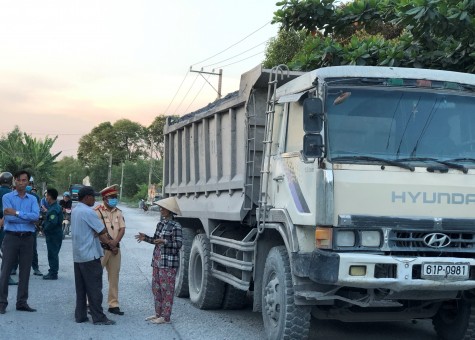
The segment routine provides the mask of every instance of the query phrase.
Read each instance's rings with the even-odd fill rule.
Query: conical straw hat
[[[166,209],[177,215],[181,215],[181,212],[179,208],[176,200],[175,197],[170,197],[157,201],[153,203]]]

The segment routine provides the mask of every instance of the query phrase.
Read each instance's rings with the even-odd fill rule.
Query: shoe
[[[24,305],[22,306],[18,306],[17,305],[16,310],[21,311],[32,312],[36,312],[37,310],[32,308],[28,305]]]
[[[113,314],[120,315],[124,315],[124,312],[121,311],[119,307],[112,307],[108,309],[109,312]]]
[[[57,277],[59,276],[55,275],[49,273],[43,276],[44,281],[45,280],[56,280],[59,278]]]
[[[116,324],[116,322],[112,320],[108,319],[104,319],[106,320],[94,322],[94,325],[112,325]]]
[[[2,305],[0,305],[0,314],[5,314],[6,312],[6,306]]]
[[[82,323],[87,322],[90,320],[88,319],[90,318],[86,317],[82,319],[76,319],[76,323]]]
[[[158,317],[160,318],[157,318],[150,320],[151,323],[156,324],[165,324],[170,323],[170,321],[166,321],[163,317]]]
[[[150,321],[154,319],[159,318],[155,315],[151,315],[153,316],[150,316],[146,318],[145,317],[145,321]]]
[[[34,275],[39,276],[43,276],[43,275],[39,269],[35,269],[37,270],[34,270]]]
[[[18,285],[18,282],[14,280],[13,279],[11,276],[9,278],[8,285]]]

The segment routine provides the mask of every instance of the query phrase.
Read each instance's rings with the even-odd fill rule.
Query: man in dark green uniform
[[[0,250],[2,249],[1,248],[4,236],[3,221],[4,214],[3,213],[3,206],[2,199],[3,195],[12,191],[11,187],[13,182],[13,175],[9,172],[2,172],[0,175]],[[10,275],[9,281],[8,285],[16,285],[18,284]]]
[[[48,274],[42,277],[46,280],[58,280],[59,258],[59,252],[61,248],[63,236],[62,227],[63,215],[62,210],[57,201],[58,191],[55,189],[47,189],[46,199],[48,204],[48,208],[43,225],[43,231],[45,236],[48,254],[49,270]]]

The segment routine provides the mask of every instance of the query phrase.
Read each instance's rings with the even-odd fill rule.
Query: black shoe
[[[90,318],[86,317],[81,319],[76,319],[76,321],[75,319],[76,323],[82,323],[87,322],[90,320],[88,319]]]
[[[43,275],[39,269],[35,269],[34,271],[34,275],[39,276],[43,276]]]
[[[112,325],[116,324],[116,322],[112,320],[108,319],[105,319],[105,320],[94,322],[94,325]]]
[[[111,307],[113,308],[109,308],[108,311],[113,314],[120,315],[124,315],[124,312],[121,311],[119,307]]]
[[[6,312],[6,306],[4,305],[0,305],[0,314],[5,314]]]
[[[43,279],[46,280],[56,280],[59,278],[57,277],[59,276],[48,273],[47,275],[43,276]]]
[[[21,311],[32,312],[36,312],[37,310],[32,308],[28,305],[21,305],[23,306],[18,306],[17,305],[16,310]]]
[[[11,275],[9,278],[8,285],[18,285],[18,282],[12,279]]]

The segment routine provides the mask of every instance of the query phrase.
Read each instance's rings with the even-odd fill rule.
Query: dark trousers
[[[45,237],[46,241],[48,257],[49,269],[49,274],[54,275],[58,275],[59,265],[59,254],[62,244],[62,240],[63,234],[61,229],[58,230],[51,233],[45,233]]]
[[[85,319],[87,316],[87,301],[89,301],[89,307],[93,322],[105,321],[107,318],[103,312],[102,303],[103,298],[102,289],[102,281],[103,269],[99,258],[92,261],[80,263],[74,262],[75,285],[76,291],[76,302],[75,317],[76,321]]]
[[[31,267],[34,270],[39,270],[39,266],[37,248],[37,232],[35,231],[33,235],[34,240],[33,241],[33,255]],[[18,260],[17,260],[12,268],[12,270],[14,270],[16,271],[18,267]]]
[[[1,250],[1,246],[4,238],[4,229],[2,226],[0,229],[0,248]]]
[[[29,234],[29,236],[17,236],[12,234],[6,233],[2,245],[3,259],[0,274],[0,304],[6,306],[8,305],[8,283],[11,271],[17,260],[19,264],[19,277],[16,306],[23,306],[27,304],[30,273],[30,269],[33,256],[33,246],[34,238],[33,234]]]

